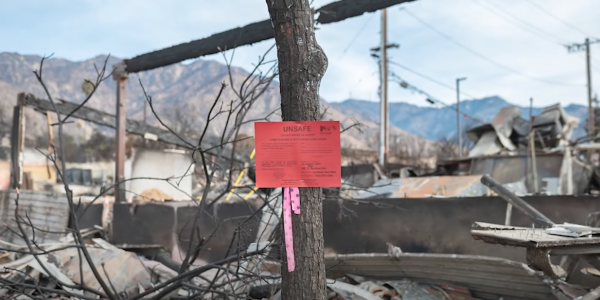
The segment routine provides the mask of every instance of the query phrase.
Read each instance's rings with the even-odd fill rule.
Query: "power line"
[[[593,36],[576,27],[570,24],[556,16],[534,2],[530,0],[525,0],[528,2],[533,6],[535,7],[547,15],[555,19],[563,24],[568,27],[583,34],[585,36]]]
[[[525,26],[526,28],[530,28],[534,31],[537,31],[543,35],[547,36],[552,38],[552,37],[560,41],[562,41],[558,44],[564,43],[568,43],[569,42],[559,37],[550,33],[548,33],[525,21],[503,9],[494,4],[490,1],[486,1],[492,8],[497,10],[498,11],[502,12],[512,18],[517,22],[519,22]]]
[[[436,103],[441,105],[458,113],[458,108],[452,106],[447,104],[415,86],[410,84],[404,80],[394,73],[392,71],[392,77],[396,78],[401,87],[412,90],[416,92],[425,96],[427,101],[432,104]],[[474,120],[483,124],[486,124],[486,122],[460,111],[460,115],[462,115],[466,118]]]
[[[371,14],[371,15],[364,24],[358,31],[349,43],[344,50],[338,57],[337,62],[344,56],[349,49],[364,30],[376,14]]]
[[[446,84],[428,76],[421,73],[405,66],[396,62],[388,60],[388,63],[399,67],[419,76],[439,85],[448,88],[449,90],[456,91],[456,88]],[[473,99],[477,99],[479,97],[476,97],[465,92],[461,91],[460,90],[460,94],[469,97]]]
[[[492,8],[488,7],[478,0],[473,0],[473,2],[481,7],[494,14],[498,17],[506,21],[511,24],[520,28],[538,37],[550,42],[554,44],[557,44],[561,46],[564,44],[560,42],[558,42],[552,38],[547,38],[549,37],[542,35],[545,33],[539,29],[539,33],[526,26],[523,26],[522,24],[514,22],[509,18],[508,18]]]
[[[530,79],[548,84],[556,85],[569,86],[586,86],[583,84],[571,84],[551,81],[539,78],[533,77],[501,64],[475,51],[450,37],[424,21],[409,11],[404,7],[403,9],[406,13],[418,21],[422,24],[458,46],[478,57],[494,65],[507,71]]]

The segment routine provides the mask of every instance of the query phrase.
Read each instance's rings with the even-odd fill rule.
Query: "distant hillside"
[[[456,136],[456,112],[448,108],[422,107],[406,103],[390,103],[390,124],[408,132],[429,140],[439,140],[440,138]],[[461,102],[461,111],[484,122],[489,122],[494,118],[501,108],[514,105],[499,97],[495,96],[474,100],[466,100]],[[330,105],[340,111],[344,111],[349,115],[373,122],[377,122],[379,115],[379,102],[350,99],[339,103],[331,103]],[[580,126],[574,131],[574,138],[584,136],[587,116],[587,107],[580,105],[573,104],[563,107],[567,113],[580,119]],[[528,119],[529,107],[520,106],[523,118]],[[465,120],[463,124],[475,126],[481,123]],[[533,107],[533,115],[539,114],[543,108]]]
[[[138,80],[142,81],[147,92],[151,95],[158,115],[171,123],[186,120],[188,131],[200,132],[206,123],[207,114],[217,94],[222,82],[230,84],[227,66],[215,61],[197,60],[189,64],[177,64],[154,70],[131,75],[127,86],[126,99],[126,117],[141,120],[143,114],[144,96]],[[41,57],[34,55],[25,55],[4,52],[0,54],[0,121],[9,122],[12,117],[12,111],[18,92],[28,92],[43,98],[47,98],[32,71],[38,69]],[[95,79],[94,63],[100,67],[107,56],[100,55],[89,60],[78,62],[52,58],[45,62],[43,74],[47,86],[53,96],[73,102],[79,103],[86,97],[81,89],[83,79]],[[377,149],[378,133],[377,120],[355,117],[363,125],[362,132],[352,130],[342,134],[342,147],[355,149],[372,150]],[[246,120],[262,119],[281,106],[277,82],[273,82],[248,113]],[[89,106],[113,114],[115,113],[115,82],[109,78],[100,87],[88,104]],[[402,144],[412,148],[406,150],[417,154],[426,149],[412,146],[426,144],[429,150],[433,144],[393,126],[389,131]],[[47,131],[45,117],[29,108],[26,113],[28,119],[26,131],[28,136],[45,136]],[[84,122],[67,125],[66,132],[81,141],[89,139],[95,126]],[[330,107],[324,117],[328,120],[339,120],[345,128],[355,122],[345,111]],[[220,114],[209,127],[208,135],[219,136],[227,121],[227,114]],[[232,68],[233,85],[238,88],[249,73],[240,68]],[[232,101],[237,98],[229,86],[221,97],[223,109],[227,109]],[[243,128],[242,133],[253,135],[253,123],[249,123]],[[112,71],[112,65],[119,62],[119,58],[111,57],[108,63],[108,72]],[[149,110],[149,123],[159,125]],[[272,120],[280,120],[279,114],[274,114]],[[329,106],[324,100],[322,105]],[[108,134],[113,130],[105,130]]]

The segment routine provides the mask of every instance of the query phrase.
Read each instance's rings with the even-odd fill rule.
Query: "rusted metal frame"
[[[217,53],[224,51],[274,38],[274,32],[271,20],[264,20],[243,26],[212,35],[206,38],[180,44],[159,50],[140,55],[125,61],[127,73],[136,73],[166,66],[186,60]],[[316,21],[321,24],[325,24],[337,22],[354,17],[359,16],[365,13],[372,12],[406,2],[411,2],[416,0],[341,0],[326,5],[315,10],[319,15]]]
[[[481,177],[481,182],[488,187],[498,194],[504,200],[511,204],[530,218],[537,224],[541,226],[552,227],[555,223],[522,199],[517,196],[505,187],[495,180],[486,174]]]
[[[23,107],[21,100],[24,95],[19,94],[17,100],[17,104],[14,108],[13,113],[13,121],[11,135],[11,186],[13,189],[17,188],[21,188],[23,177],[23,151],[25,135],[25,119]]]

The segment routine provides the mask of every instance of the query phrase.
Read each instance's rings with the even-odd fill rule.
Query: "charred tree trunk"
[[[282,120],[287,121],[315,121],[320,119],[319,91],[320,83],[327,67],[327,57],[315,39],[313,15],[308,0],[266,0],[275,34],[279,67]],[[310,299],[321,300],[326,298],[326,284],[324,258],[322,198],[321,188],[300,188],[301,206],[301,215],[292,214],[296,268],[294,272],[288,273],[285,264],[282,268],[282,299],[291,300],[297,299],[302,300]]]

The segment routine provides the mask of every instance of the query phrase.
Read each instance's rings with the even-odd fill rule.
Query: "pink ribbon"
[[[295,187],[293,188],[284,188],[283,197],[284,231],[284,235],[286,252],[287,260],[288,272],[293,272],[295,268],[295,262],[293,242],[292,219],[291,220],[292,211],[296,214],[300,214],[300,206],[299,189]]]

